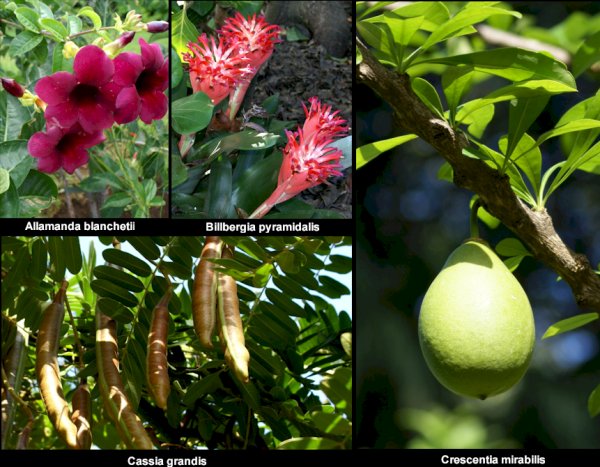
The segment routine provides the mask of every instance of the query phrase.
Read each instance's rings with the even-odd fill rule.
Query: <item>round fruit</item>
[[[448,258],[443,268],[429,288],[422,303],[419,321],[419,338],[423,354],[429,368],[440,383],[457,394],[483,399],[506,391],[518,382],[524,374],[531,359],[535,337],[533,314],[526,293],[513,275],[493,251],[480,240],[470,239],[457,248]]]

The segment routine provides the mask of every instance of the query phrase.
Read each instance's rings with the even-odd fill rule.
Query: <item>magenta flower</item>
[[[70,128],[78,122],[86,133],[90,134],[109,127],[113,124],[114,96],[114,88],[111,84],[114,72],[114,67],[113,63],[103,50],[94,45],[87,45],[79,50],[73,64],[74,74],[66,72],[58,72],[39,80],[35,87],[36,94],[48,104],[45,113],[46,120],[55,119],[62,128]]]
[[[189,63],[191,85],[194,92],[201,91],[208,95],[214,105],[220,103],[230,92],[236,84],[254,73],[254,69],[248,66],[249,57],[238,54],[235,47],[225,47],[222,36],[217,44],[212,36],[210,44],[205,33],[198,37],[200,44],[189,42],[188,47],[192,53],[183,54],[183,59]]]
[[[218,32],[224,37],[227,47],[235,47],[238,54],[246,54],[249,58],[249,64],[257,70],[272,54],[276,43],[281,42],[279,35],[281,28],[276,25],[271,25],[266,22],[262,16],[257,18],[256,14],[247,19],[238,11],[235,17],[226,18],[223,28]]]
[[[115,122],[120,123],[128,123],[139,117],[146,123],[163,118],[167,111],[168,100],[164,92],[168,85],[169,64],[167,59],[163,56],[159,44],[147,44],[144,39],[140,39],[141,56],[136,54],[125,52],[118,55],[114,60],[115,70],[114,81],[119,89],[115,104]]]
[[[89,159],[87,149],[105,140],[102,130],[91,133],[85,132],[79,123],[75,123],[71,128],[66,129],[56,124],[54,120],[47,123],[46,132],[37,132],[29,139],[28,146],[29,153],[38,160],[38,170],[48,173],[56,172],[62,167],[67,173],[73,173],[75,169],[87,163]]]
[[[307,189],[327,182],[328,177],[335,175],[343,175],[337,169],[341,167],[340,160],[343,152],[329,145],[337,138],[347,133],[348,129],[345,125],[346,121],[338,116],[339,111],[332,112],[331,106],[322,105],[317,97],[311,97],[309,101],[311,105],[309,110],[303,103],[306,119],[302,128],[298,128],[296,132],[286,131],[288,141],[283,151],[283,159],[278,178],[278,184],[275,190],[249,217],[254,218],[261,218],[270,211],[272,207],[293,197]]]

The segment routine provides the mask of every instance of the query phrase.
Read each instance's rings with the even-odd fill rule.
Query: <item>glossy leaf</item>
[[[418,61],[413,64],[428,63],[433,63],[456,66],[461,65],[473,66],[474,70],[498,76],[512,81],[539,80],[545,80],[556,81],[576,92],[575,80],[563,63],[545,54],[516,48],[500,48],[454,56],[429,58]]]
[[[63,248],[65,259],[65,263],[67,268],[71,274],[76,275],[81,271],[82,265],[82,256],[79,241],[79,237],[71,235],[69,236],[63,236]]]
[[[285,450],[328,450],[340,448],[339,443],[331,439],[319,437],[300,437],[298,438],[291,438],[286,440],[278,445],[276,449]]]
[[[49,18],[45,18],[39,20],[40,25],[46,30],[51,33],[54,37],[60,41],[64,41],[67,36],[68,36],[68,32],[64,25],[58,21],[54,19]]]
[[[435,30],[442,24],[448,20],[450,16],[448,9],[444,4],[444,2],[414,2],[395,9],[390,12],[394,17],[407,18],[423,17],[425,19],[418,29],[431,32]]]
[[[17,19],[25,28],[35,33],[39,33],[40,31],[38,23],[39,17],[38,13],[34,10],[30,8],[26,7],[18,7],[14,12]]]
[[[596,417],[600,412],[600,383],[590,394],[588,401],[588,412],[591,417]]]
[[[320,384],[321,389],[334,404],[337,408],[341,410],[347,415],[349,419],[352,419],[352,370],[344,367],[339,367],[334,371],[332,375],[325,377]]]
[[[368,45],[383,53],[394,65],[398,65],[398,62],[396,58],[392,35],[388,25],[385,23],[374,24],[366,21],[360,21],[355,24],[360,35]]]
[[[200,91],[188,96],[177,100],[172,103],[172,125],[174,130],[181,134],[188,134],[197,132],[205,128],[209,123],[212,117],[213,105],[208,96]]]
[[[455,120],[456,110],[462,98],[470,89],[473,76],[473,68],[469,66],[460,65],[456,67],[450,67],[442,74],[442,85],[450,114],[450,121],[453,122]]]
[[[108,316],[112,318],[118,322],[126,324],[132,321],[134,317],[133,313],[126,307],[118,301],[114,300],[110,298],[99,298],[97,304],[99,311]]]
[[[65,277],[66,264],[64,258],[64,253],[62,249],[62,239],[58,236],[50,236],[48,239],[48,250],[50,257],[50,275],[55,282],[62,281]]]
[[[408,135],[405,135],[364,145],[357,149],[356,155],[357,163],[356,168],[360,168],[381,154],[409,141],[417,138],[419,136],[412,134]]]
[[[542,155],[539,147],[535,145],[535,141],[529,135],[524,134],[516,146],[513,153],[513,161],[523,172],[529,180],[533,188],[536,195],[539,194],[541,181]],[[507,155],[507,137],[503,136],[499,141],[499,148],[503,154]]]
[[[49,175],[34,170],[30,170],[25,179],[19,188],[20,217],[35,217],[39,216],[41,211],[48,208],[58,196],[58,189],[54,180]]]
[[[514,272],[518,267],[522,261],[525,257],[526,256],[521,255],[520,256],[516,256],[510,257],[504,260],[503,261],[505,265],[509,270],[510,272]]]
[[[127,241],[145,258],[151,261],[158,259],[160,256],[160,250],[157,246],[155,242],[150,237],[142,236],[135,236],[133,237],[119,237],[119,241]]]
[[[37,46],[43,41],[43,35],[26,30],[19,33],[12,41],[8,50],[8,53],[12,56],[18,56],[23,55],[29,52]]]
[[[530,252],[526,248],[518,239],[514,238],[507,238],[502,240],[498,243],[496,247],[496,251],[499,255],[504,256],[532,256]]]
[[[111,264],[123,267],[135,274],[139,276],[146,277],[150,276],[152,271],[146,262],[129,253],[115,249],[107,249],[102,252],[104,260]]]
[[[94,29],[98,29],[102,27],[102,21],[100,17],[91,6],[86,6],[81,8],[77,14],[77,16],[84,16],[88,18],[92,23]]]
[[[230,160],[226,157],[222,156],[211,164],[207,202],[207,207],[208,217],[212,219],[223,219],[232,217],[235,212],[231,203],[232,193],[232,165]]]
[[[241,176],[233,190],[231,202],[233,206],[238,207],[250,213],[266,200],[276,187],[278,174],[282,163],[282,155],[280,151],[275,151],[269,156],[261,160],[253,165]]]
[[[574,134],[570,133],[561,136],[560,140],[564,153],[568,155],[568,159],[577,159],[593,145],[600,133],[600,129],[591,129],[578,132]],[[565,112],[556,124],[557,128],[571,121],[585,118],[588,119],[600,120],[600,90],[595,95],[576,104]]]
[[[115,284],[108,280],[102,279],[96,279],[91,282],[90,286],[94,292],[103,297],[110,298],[128,307],[134,307],[138,305],[138,301],[135,296],[125,289]]]
[[[94,268],[94,276],[99,279],[103,279],[114,282],[116,284],[132,292],[140,292],[144,290],[144,286],[142,282],[134,276],[112,266],[99,265]]]
[[[434,86],[426,80],[416,76],[411,82],[412,89],[431,111],[438,115],[441,119],[445,119],[442,104],[439,96]]]
[[[170,85],[172,89],[177,86],[181,81],[183,77],[183,70],[181,62],[178,58],[175,49],[171,48],[170,58],[171,74],[171,81]]]
[[[182,54],[188,52],[187,44],[190,42],[196,42],[200,34],[192,22],[187,17],[185,7],[172,15],[171,24],[171,37],[172,45],[175,49],[180,57],[181,58]]]
[[[19,188],[27,176],[34,163],[34,159],[29,154],[27,148],[27,142],[23,140],[14,140],[0,143],[0,154],[3,154],[0,158],[0,167],[6,170],[9,174],[16,188]]]
[[[509,119],[508,142],[505,155],[510,158],[517,145],[525,133],[545,108],[549,100],[550,95],[539,96],[519,99],[511,101],[509,105]],[[536,175],[539,182],[541,168],[541,163]]]
[[[580,46],[572,59],[572,66],[573,74],[576,78],[583,73],[592,65],[600,60],[600,30],[586,39]]]
[[[542,337],[544,339],[570,331],[576,329],[596,320],[600,317],[598,313],[584,313],[560,321],[550,326],[546,331]]]

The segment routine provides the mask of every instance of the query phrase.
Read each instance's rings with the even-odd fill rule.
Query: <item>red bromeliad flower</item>
[[[87,163],[89,159],[87,149],[105,140],[102,130],[91,133],[85,132],[79,123],[75,123],[70,129],[64,129],[53,120],[47,123],[46,132],[37,132],[29,139],[28,146],[29,153],[38,160],[38,170],[48,173],[56,172],[62,167],[67,173],[73,173],[75,169]]]
[[[309,109],[303,104],[306,116],[306,120],[303,127],[294,132],[286,130],[288,142],[283,151],[283,159],[278,178],[278,184],[275,190],[249,217],[254,218],[261,218],[270,211],[272,207],[293,197],[305,190],[323,183],[327,183],[327,177],[334,175],[342,175],[337,169],[341,167],[340,161],[343,152],[333,147],[329,146],[335,139],[347,133],[348,129],[345,125],[346,121],[338,116],[339,111],[332,112],[331,106],[322,105],[317,97],[311,97],[309,101],[311,105]]]
[[[210,38],[210,45],[206,34],[202,34],[199,38],[200,44],[188,42],[188,47],[192,53],[183,54],[183,59],[189,63],[191,85],[194,92],[202,91],[208,95],[215,106],[222,101],[229,93],[236,83],[251,75],[254,71],[248,64],[249,58],[245,55],[238,55],[234,46],[226,47],[221,36],[218,46],[213,37]]]
[[[148,125],[153,120],[161,119],[167,113],[168,101],[164,91],[168,85],[169,64],[167,59],[163,56],[159,44],[147,44],[144,39],[140,39],[141,56],[136,54],[125,52],[118,55],[114,60],[115,69],[114,82],[121,89],[118,93],[115,104],[115,122],[120,123],[128,123],[139,117]]]
[[[249,57],[251,66],[258,70],[263,63],[270,57],[273,52],[275,43],[281,42],[279,35],[281,28],[276,25],[271,25],[266,22],[262,16],[257,18],[256,14],[247,19],[238,11],[235,17],[227,18],[222,29],[218,32],[223,36],[228,47],[235,47],[238,54],[245,54]]]
[[[45,113],[46,120],[55,119],[62,128],[70,128],[78,122],[86,133],[92,133],[112,126],[115,95],[112,83],[114,68],[113,62],[102,49],[94,45],[87,45],[79,50],[73,64],[74,75],[68,72],[58,72],[39,80],[35,87],[36,94],[48,104]]]

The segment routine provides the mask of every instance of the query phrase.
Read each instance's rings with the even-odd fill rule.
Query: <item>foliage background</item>
[[[237,245],[234,260],[220,260],[220,264],[238,280],[238,292],[247,345],[251,355],[250,384],[242,385],[227,371],[219,344],[214,351],[201,351],[192,326],[190,291],[194,265],[204,243],[200,237],[119,237],[124,247],[120,252],[111,247],[112,237],[100,237],[101,250],[74,237],[2,237],[2,343],[3,361],[14,339],[5,317],[21,320],[30,332],[22,383],[17,390],[33,411],[34,421],[29,449],[60,449],[64,447],[51,426],[41,400],[35,376],[35,337],[53,282],[66,275],[70,280],[68,298],[84,348],[85,368],[78,374],[73,332],[66,314],[62,329],[60,362],[67,401],[80,375],[87,377],[92,391],[94,444],[103,449],[117,449],[120,443],[112,422],[108,420],[95,382],[94,311],[97,305],[118,323],[121,370],[128,396],[139,414],[159,441],[190,448],[285,448],[292,449],[347,448],[351,446],[352,394],[351,350],[341,342],[342,332],[352,332],[352,311],[335,299],[351,294],[350,289],[330,275],[349,275],[352,269],[352,259],[344,253],[352,243],[350,237],[223,237],[226,243]],[[175,293],[170,303],[169,350],[171,393],[166,414],[155,406],[146,389],[145,358],[150,312],[165,290],[166,282],[158,267],[171,278]],[[6,446],[12,449],[27,420],[18,408]],[[124,267],[123,271],[103,265],[106,259]]]
[[[531,258],[526,258],[515,272],[531,300],[536,322],[536,347],[530,369],[516,389],[484,402],[472,401],[453,395],[439,384],[430,373],[421,354],[417,336],[418,312],[423,295],[448,256],[468,235],[468,205],[472,194],[438,179],[437,172],[443,161],[426,143],[415,140],[377,158],[359,171],[358,199],[365,200],[357,207],[357,284],[369,294],[358,294],[358,309],[369,311],[358,315],[357,405],[359,409],[356,446],[361,447],[401,447],[476,448],[492,447],[567,448],[600,448],[600,425],[587,414],[587,400],[591,391],[600,381],[600,325],[598,321],[578,330],[540,342],[541,336],[550,324],[580,312],[569,287],[556,279],[556,274]],[[600,214],[597,176],[579,171],[550,198],[548,207],[556,229],[570,247],[587,255],[594,266],[600,262]],[[596,2],[555,2],[550,5],[519,2],[510,6],[528,17],[520,35],[531,35],[564,46],[597,22],[600,5]],[[359,139],[357,146],[395,136],[389,108],[367,86],[358,86],[355,95]],[[587,73],[576,80],[580,93],[555,96],[529,132],[538,135],[554,125],[567,108],[595,93],[600,82],[599,74]],[[507,104],[496,105],[496,114],[485,134],[484,141],[494,141],[506,132]],[[563,159],[557,139],[544,148],[544,168]],[[480,223],[481,234],[493,245],[513,234],[503,227],[491,231]],[[481,83],[471,98],[484,95],[500,86],[501,80],[491,79]]]

